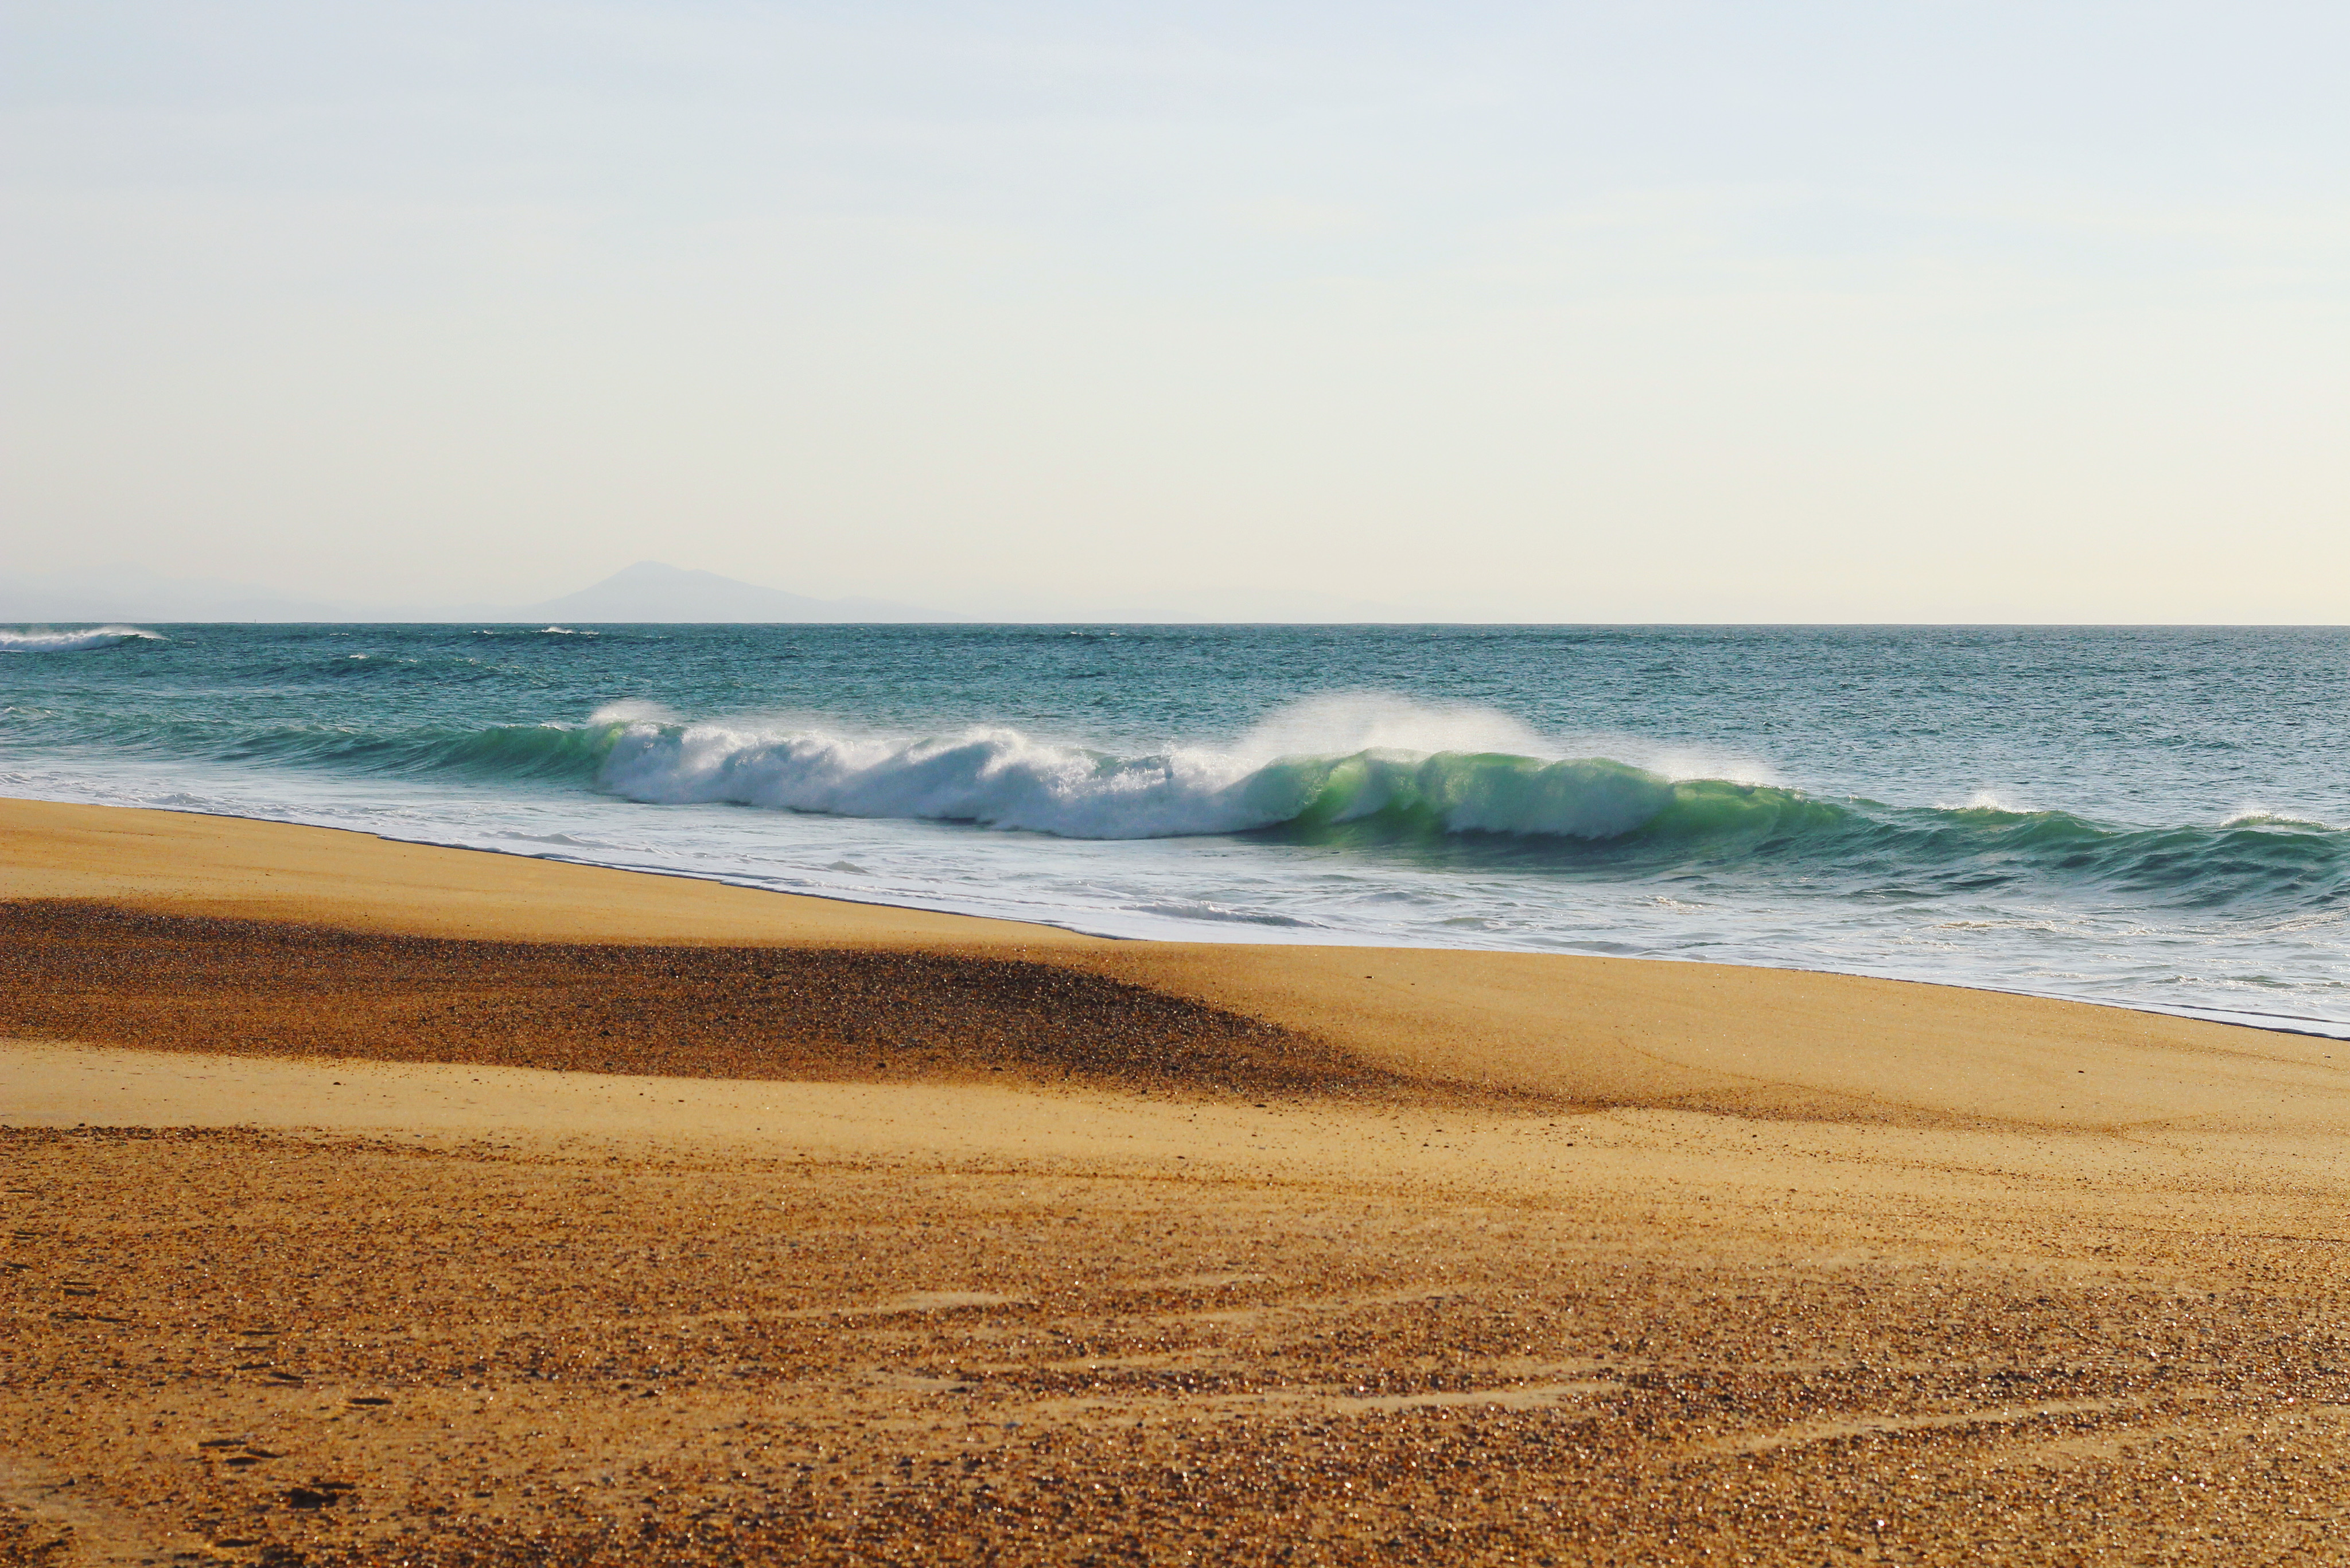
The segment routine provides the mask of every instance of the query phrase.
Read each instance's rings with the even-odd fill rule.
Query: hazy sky
[[[956,607],[1113,606],[1170,594],[1312,590],[1444,616],[1538,619],[2350,619],[2350,8],[2336,5],[1801,0],[1584,4],[847,4],[5,0],[3,571],[130,562],[340,597],[539,598],[650,556],[807,593],[882,595]]]

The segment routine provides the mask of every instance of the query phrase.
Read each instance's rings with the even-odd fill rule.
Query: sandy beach
[[[0,1127],[11,1235],[0,1258],[0,1562],[359,1563],[2292,1563],[2350,1561],[2350,1044],[1993,992],[1779,971],[1453,950],[1143,943],[229,818],[0,801]]]

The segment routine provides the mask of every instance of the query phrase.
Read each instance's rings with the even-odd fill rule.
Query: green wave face
[[[266,763],[383,774],[447,775],[489,782],[567,784],[590,788],[622,727],[532,724],[451,731],[433,728],[379,734],[341,728],[289,727],[256,732],[214,753],[224,761]]]
[[[1252,801],[1281,825],[1303,833],[1343,824],[1371,823],[1402,835],[1492,834],[1605,841],[1634,836],[1690,840],[1729,836],[1755,836],[1835,826],[1849,817],[1846,808],[1782,787],[1712,780],[1673,780],[1606,757],[1554,761],[1497,753],[1443,753],[1418,759],[1391,753],[1363,753],[1335,759],[1295,759],[1269,765],[1253,782]]]
[[[2172,908],[2269,907],[2280,912],[2332,906],[2350,897],[2350,833],[2290,819],[2250,818],[2217,826],[2122,827],[2060,812],[2017,812],[1991,807],[1897,807],[1860,799],[1832,801],[1780,786],[1708,779],[1673,780],[1607,758],[1551,762],[1505,755],[1442,754],[1420,759],[1366,753],[1334,759],[1293,759],[1266,768],[1252,784],[1252,802],[1275,824],[1265,831],[1283,839],[1370,853],[1397,852],[1449,864],[1608,877],[1667,874],[1680,867],[1881,884],[1889,896],[2041,886],[2052,895],[2091,895],[2153,901]]]

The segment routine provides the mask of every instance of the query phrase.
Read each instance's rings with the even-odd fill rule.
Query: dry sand
[[[0,802],[0,1145],[13,1235],[0,1257],[0,1562],[543,1563],[2350,1562],[2350,1045],[1942,987],[1706,966],[1449,952],[1141,944],[224,819]]]

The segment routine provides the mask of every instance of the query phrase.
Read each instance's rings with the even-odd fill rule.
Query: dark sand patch
[[[345,1057],[699,1077],[843,1081],[1068,1079],[1156,1090],[1249,1095],[1426,1095],[1436,1091],[1287,1029],[1131,982],[1019,958],[883,950],[497,941],[412,937],[284,923],[151,913],[86,900],[0,902],[0,1035],[226,1054]]]

